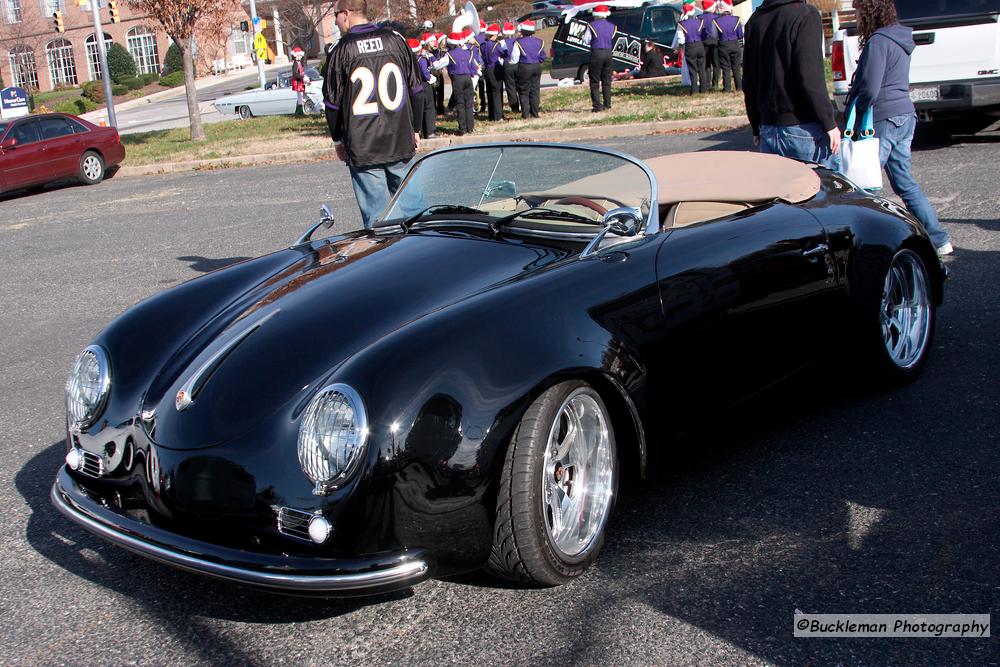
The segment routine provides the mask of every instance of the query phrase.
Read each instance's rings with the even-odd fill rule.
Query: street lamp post
[[[255,0],[250,0],[251,22],[255,36],[260,29],[261,23],[257,13]],[[258,55],[257,61],[258,73],[260,87],[264,88],[266,84],[266,80],[263,61]]]
[[[89,0],[91,6],[93,18],[100,65],[101,71],[109,125],[117,128],[117,122],[114,107],[109,71],[107,61],[106,46],[100,17],[98,0]],[[85,4],[86,0],[80,0],[80,4]]]

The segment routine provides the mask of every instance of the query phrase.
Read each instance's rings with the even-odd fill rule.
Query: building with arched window
[[[11,75],[10,80],[12,85],[30,89],[37,89],[39,85],[38,75],[34,51],[31,47],[24,45],[17,45],[8,50],[8,59]]]
[[[86,48],[89,80],[102,80],[100,64],[99,47],[96,33],[93,33],[86,38]],[[109,48],[113,42],[112,34],[105,32],[104,35],[105,48]]]
[[[136,26],[127,32],[127,49],[135,61],[138,74],[159,73],[161,68],[157,42],[156,31],[147,26]]]
[[[50,80],[53,87],[64,85],[73,86],[77,85],[78,81],[72,44],[68,40],[59,38],[51,41],[46,45],[45,50]]]

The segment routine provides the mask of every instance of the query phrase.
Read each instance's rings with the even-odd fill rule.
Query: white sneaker
[[[936,252],[939,257],[943,257],[950,254],[954,253],[954,248],[950,242],[946,242],[945,244],[936,248]]]

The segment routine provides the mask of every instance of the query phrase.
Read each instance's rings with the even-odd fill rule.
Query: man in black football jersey
[[[347,163],[365,227],[370,228],[376,216],[383,210],[405,176],[408,163],[419,146],[419,136],[414,132],[410,96],[419,92],[423,85],[416,60],[402,36],[389,28],[380,27],[369,22],[367,0],[338,0],[335,7],[335,21],[343,36],[331,54],[325,75],[324,96],[327,120],[338,158]]]

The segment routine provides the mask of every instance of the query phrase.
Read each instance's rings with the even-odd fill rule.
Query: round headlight
[[[360,395],[352,388],[343,384],[332,384],[323,389],[310,401],[303,414],[298,437],[298,459],[303,472],[315,485],[314,493],[321,494],[334,489],[353,474],[360,462],[367,441],[368,431],[367,415]]]
[[[70,373],[66,386],[66,398],[68,415],[71,427],[75,429],[83,429],[92,425],[101,415],[109,392],[111,381],[110,370],[107,355],[100,346],[88,346],[77,358]]]

